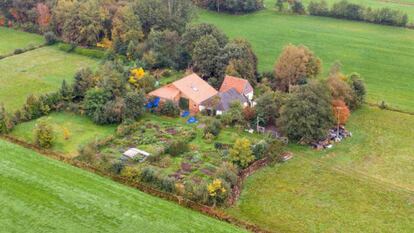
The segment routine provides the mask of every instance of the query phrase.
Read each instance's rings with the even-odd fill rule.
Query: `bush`
[[[221,128],[221,122],[218,120],[213,118],[209,118],[206,122],[206,124],[204,128],[204,136],[205,138],[207,134],[212,134],[214,136],[218,136],[220,132]]]
[[[160,179],[160,186],[161,190],[172,193],[175,191],[175,179],[171,177],[166,176],[161,178]]]
[[[308,11],[310,15],[323,16],[329,16],[329,8],[327,2],[324,0],[323,0],[319,2],[311,1],[308,6]]]
[[[235,185],[236,185],[238,177],[238,171],[237,167],[232,164],[227,162],[223,162],[220,167],[219,167],[215,173],[215,177],[218,178],[222,179],[227,182],[233,187]]]
[[[140,175],[140,180],[146,183],[152,183],[157,181],[157,176],[159,172],[159,171],[152,167],[147,167],[143,169]]]
[[[180,111],[178,107],[173,101],[168,100],[163,103],[160,104],[159,108],[159,112],[160,114],[172,117],[176,117],[179,116]]]
[[[44,120],[39,120],[35,126],[34,132],[35,144],[43,148],[51,148],[54,140],[54,134],[53,127],[46,121],[48,120],[42,119]]]
[[[184,140],[173,140],[169,145],[166,152],[173,156],[177,156],[182,154],[188,151],[189,149],[188,143],[183,141]]]
[[[12,121],[10,117],[6,111],[3,105],[1,103],[0,105],[0,134],[4,134],[8,133],[12,130],[13,126],[14,126]]]
[[[23,49],[18,48],[14,50],[14,54],[16,55],[21,54],[25,52],[24,49]]]
[[[55,34],[53,33],[55,32],[48,31],[50,32],[46,32],[44,35],[45,40],[47,45],[51,45],[55,44],[58,40]]]
[[[260,159],[264,158],[267,154],[269,147],[268,143],[264,140],[261,140],[261,141],[254,145],[252,149],[252,151],[256,159]]]
[[[219,12],[223,11],[226,12],[234,14],[239,13],[247,13],[259,10],[263,8],[264,7],[263,0],[227,0],[221,1],[221,4],[217,4],[215,0],[197,0],[195,1],[194,1],[197,5],[205,8]]]

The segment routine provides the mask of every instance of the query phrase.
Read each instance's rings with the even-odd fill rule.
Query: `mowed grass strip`
[[[1,89],[0,96],[0,102],[4,103],[7,111],[14,111],[21,107],[25,102],[28,95],[33,94],[38,95],[58,90],[64,79],[69,83],[73,83],[73,77],[77,70],[83,67],[97,67],[98,60],[75,54],[70,54],[59,50],[55,47],[44,47],[39,49],[13,56],[0,60],[0,85]]]
[[[205,22],[215,24],[232,38],[244,38],[251,42],[254,50],[259,57],[259,70],[264,71],[272,71],[275,62],[285,45],[290,43],[297,44],[304,44],[314,51],[323,61],[324,71],[322,77],[326,77],[332,64],[338,60],[343,64],[345,73],[356,72],[360,73],[366,82],[368,90],[368,102],[378,103],[383,100],[393,107],[408,111],[414,112],[414,79],[412,67],[414,67],[414,30],[378,25],[373,24],[322,17],[290,15],[280,14],[272,10],[266,9],[257,13],[242,15],[236,15],[220,14],[204,10],[199,10],[199,16],[195,23]],[[268,7],[273,9],[273,4]]]
[[[36,34],[19,31],[8,28],[2,27],[0,27],[0,56],[2,55],[6,55],[10,54],[14,52],[14,50],[19,48],[22,49],[26,48],[30,46],[35,46],[43,44],[45,42],[43,36]]]
[[[94,140],[98,140],[107,137],[115,132],[116,126],[114,125],[97,125],[91,121],[88,117],[76,115],[71,113],[60,112],[58,113],[54,113],[36,120],[19,124],[13,130],[11,134],[12,136],[30,143],[34,143],[34,131],[36,123],[40,120],[45,119],[52,125],[55,135],[55,140],[53,144],[52,150],[66,154],[69,157],[77,156],[79,147],[88,143]],[[64,136],[65,128],[69,134],[69,138],[66,140]]]
[[[320,152],[311,150],[307,147],[291,146],[296,158],[282,164],[263,169],[249,178],[244,188],[239,203],[233,208],[229,209],[229,213],[237,217],[250,221],[268,229],[277,229],[283,232],[336,232],[340,231],[355,232],[413,232],[414,210],[414,164],[414,149],[412,142],[414,135],[414,117],[410,115],[365,107],[353,114],[348,125],[354,136],[339,144],[335,145],[333,149]]]
[[[42,156],[30,150],[0,140],[0,200],[0,223],[2,231],[9,232],[241,232],[243,231],[233,226],[163,200],[154,197],[88,172]]]

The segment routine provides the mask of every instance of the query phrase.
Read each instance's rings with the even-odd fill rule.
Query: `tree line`
[[[335,3],[330,7],[328,6],[327,1],[323,0],[319,2],[311,1],[308,6],[308,11],[310,15],[332,17],[359,21],[363,21],[378,24],[405,27],[403,26],[407,26],[408,20],[407,14],[403,12],[398,10],[394,10],[387,7],[375,9],[358,4],[349,2],[345,0],[340,1]]]
[[[193,2],[198,6],[211,10],[219,12],[226,12],[234,14],[243,13],[247,13],[256,11],[264,8],[263,0],[194,0]]]

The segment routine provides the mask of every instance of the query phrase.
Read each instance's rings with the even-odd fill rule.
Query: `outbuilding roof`
[[[236,88],[232,88],[224,92],[219,92],[217,96],[218,96],[219,100],[217,102],[215,98],[215,96],[210,98],[201,104],[207,107],[212,107],[220,111],[227,111],[230,107],[231,103],[235,102],[239,102],[243,105],[246,103],[248,103],[248,99],[243,95],[237,92]]]
[[[253,88],[248,81],[248,80],[232,76],[226,75],[224,80],[220,88],[220,92],[225,92],[232,88],[236,89],[236,90],[239,94],[243,94],[246,95],[254,90],[253,89]]]

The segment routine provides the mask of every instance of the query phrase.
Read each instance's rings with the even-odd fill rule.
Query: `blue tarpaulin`
[[[190,111],[185,111],[181,114],[181,118],[182,116],[183,118],[188,117],[190,113],[188,112]]]
[[[198,120],[194,117],[190,117],[187,121],[188,124],[198,123]]]
[[[156,98],[155,99],[151,101],[146,104],[146,108],[149,109],[158,107],[160,100],[160,98],[158,97]]]

